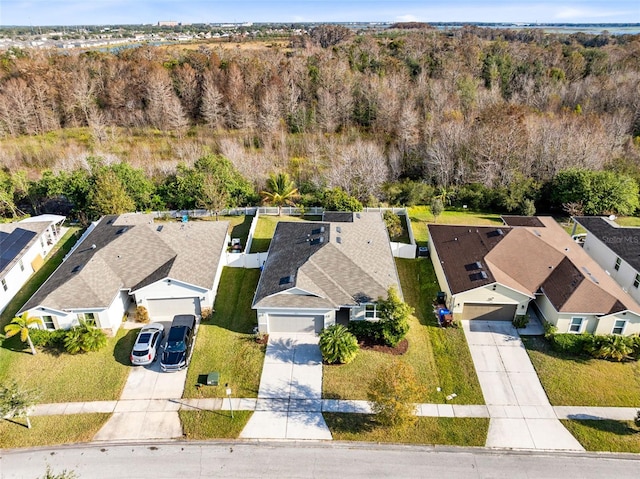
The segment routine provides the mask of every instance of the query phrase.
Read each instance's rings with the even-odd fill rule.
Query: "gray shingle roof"
[[[155,223],[143,215],[104,216],[95,228],[22,308],[24,310],[43,305],[60,310],[108,306],[120,289],[136,290],[167,277],[207,289],[212,287],[229,226],[228,222]]]
[[[632,266],[636,271],[640,271],[640,228],[634,227],[622,227],[611,221],[606,218],[600,217],[574,217],[574,220],[584,227],[587,231],[595,236],[614,252],[618,256]]]
[[[348,305],[354,305],[386,296],[387,289],[392,286],[401,291],[386,229],[380,213],[361,213],[351,222],[311,222],[307,223],[279,222],[276,228],[254,300],[253,308],[272,307],[299,308],[337,308]],[[300,290],[308,292],[305,296]],[[325,232],[319,232],[323,226]],[[317,241],[322,236],[323,242]]]

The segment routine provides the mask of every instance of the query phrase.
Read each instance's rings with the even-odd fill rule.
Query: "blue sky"
[[[59,25],[156,23],[160,20],[172,20],[195,23],[206,22],[268,22],[395,21],[508,22],[621,23],[640,23],[640,0],[374,0],[300,0],[296,1],[248,0],[0,0],[0,25]]]

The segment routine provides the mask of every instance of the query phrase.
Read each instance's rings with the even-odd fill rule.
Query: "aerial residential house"
[[[203,307],[212,307],[223,265],[221,256],[228,242],[229,222],[154,222],[151,215],[128,214],[117,216],[106,216],[100,219],[91,231],[62,264],[22,308],[32,316],[40,317],[46,329],[70,328],[83,319],[94,323],[101,328],[116,331],[122,322],[125,312],[135,306],[146,306],[152,319],[169,319],[176,314],[200,314]]]
[[[45,258],[62,236],[62,227],[65,217],[56,215],[41,215],[24,219],[18,222],[0,224],[0,312],[4,310],[9,302],[26,282],[32,274],[42,266]]]
[[[430,253],[441,289],[446,293],[448,305],[457,319],[513,320],[517,315],[526,314],[530,306],[547,321],[556,326],[559,332],[609,334],[613,333],[627,335],[640,332],[640,305],[628,294],[550,217],[530,217],[504,216],[505,227],[428,225],[431,242]]]
[[[279,222],[276,228],[253,301],[253,308],[257,310],[259,330],[263,332],[317,332],[337,322],[343,324],[353,320],[377,319],[376,302],[379,297],[386,297],[389,287],[393,286],[402,294],[386,228],[380,213],[329,213],[324,213],[323,222]]]
[[[638,302],[640,302],[640,228],[619,226],[612,218],[582,216],[573,218],[575,222],[585,228],[587,232],[583,245],[585,252],[596,261],[605,272],[609,275],[627,292]]]

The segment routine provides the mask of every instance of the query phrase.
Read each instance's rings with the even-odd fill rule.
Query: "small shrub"
[[[205,307],[201,309],[201,320],[204,321],[208,321],[212,319],[213,313],[213,309],[209,307]]]
[[[576,355],[584,354],[590,346],[592,342],[592,336],[588,334],[578,334],[562,333],[560,334],[552,334],[547,338],[550,340],[551,346],[554,351]]]
[[[323,330],[320,334],[319,343],[319,347],[323,357],[324,361],[330,364],[346,364],[355,359],[359,349],[358,343],[356,337],[344,326],[339,324],[335,324]]]
[[[378,298],[378,308],[383,341],[389,346],[394,347],[405,337],[409,329],[408,317],[414,312],[413,308],[403,301],[394,287],[390,287],[388,291],[388,295],[387,299]]]
[[[526,327],[529,322],[529,319],[527,315],[517,315],[512,322],[513,326],[517,329],[522,329]]]
[[[592,356],[596,358],[620,362],[631,359],[633,353],[632,338],[618,335],[598,335],[593,337],[590,345],[588,345],[587,349]]]
[[[64,346],[66,351],[71,354],[75,354],[96,351],[100,350],[107,345],[107,338],[105,332],[98,328],[89,324],[84,321],[81,321],[79,326],[73,328],[68,331],[64,339]]]
[[[30,334],[34,346],[44,348],[58,348],[62,349],[64,346],[64,341],[67,331],[59,329],[57,330],[46,330],[34,329]]]
[[[364,320],[360,321],[351,321],[348,326],[349,331],[356,337],[358,341],[362,341],[377,344],[382,342],[382,324],[378,321],[371,321]]]
[[[546,339],[550,340],[552,336],[556,334],[557,332],[557,327],[551,323],[543,320],[544,335]]]
[[[135,314],[135,318],[136,322],[143,323],[148,323],[150,320],[149,314],[147,308],[144,306],[137,306],[136,309]]]
[[[632,350],[633,350],[632,355],[636,360],[640,360],[640,335],[633,335],[635,336],[631,336]]]
[[[640,429],[640,410],[638,410],[636,415],[634,419],[634,423],[636,427],[636,428]]]

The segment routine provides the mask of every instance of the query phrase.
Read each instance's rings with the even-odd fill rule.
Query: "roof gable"
[[[623,227],[606,218],[600,217],[583,217],[574,217],[574,220],[584,227],[591,234],[592,234],[602,242],[618,256],[632,266],[636,271],[640,271],[640,228],[634,227]]]

